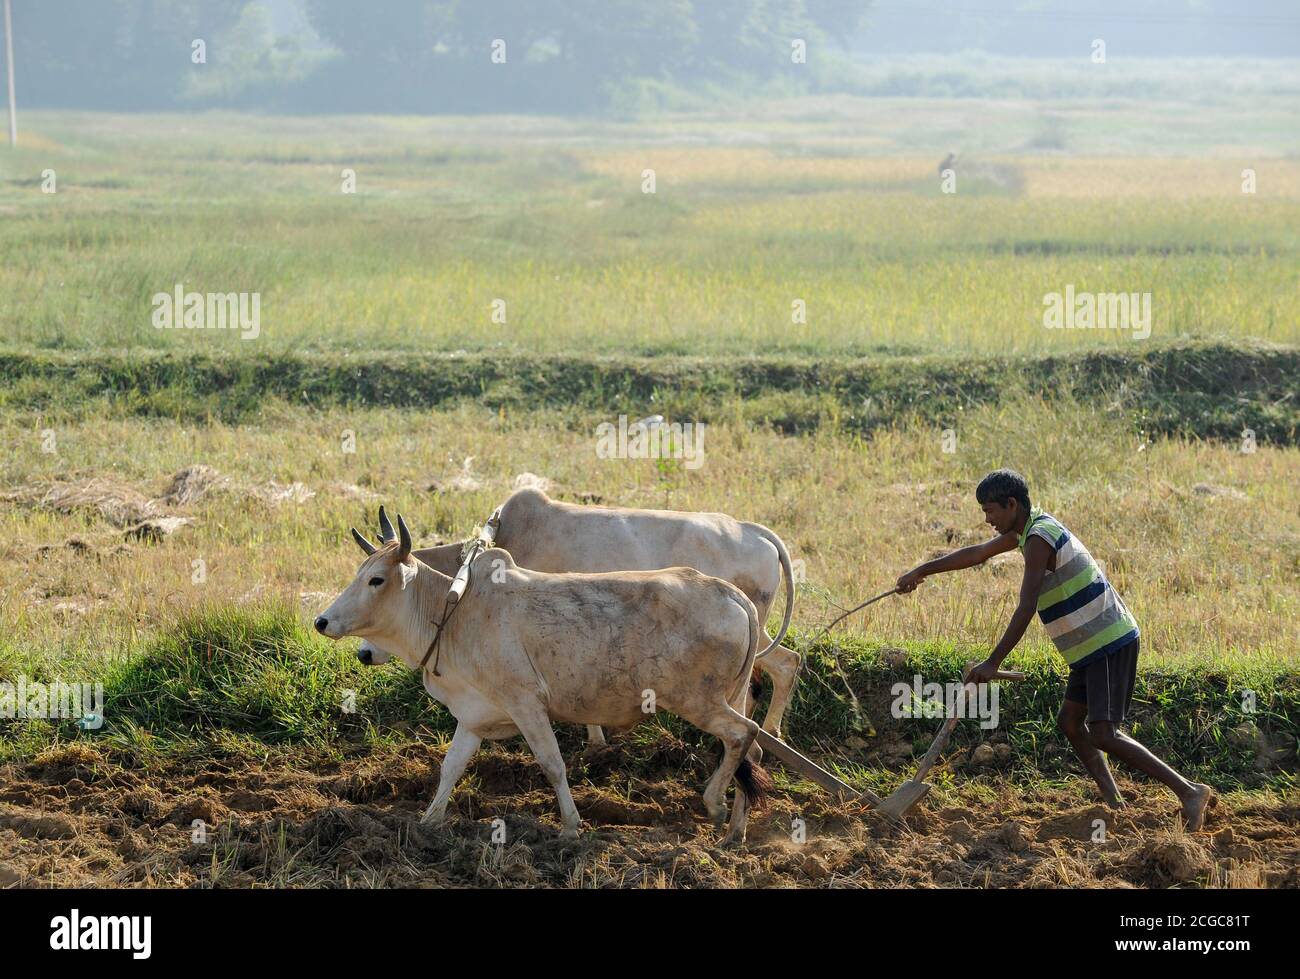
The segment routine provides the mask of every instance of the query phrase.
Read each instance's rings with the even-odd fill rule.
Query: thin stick
[[[899,589],[895,588],[878,595],[860,604],[849,611],[845,612],[830,623],[823,631],[828,632],[842,620],[876,602],[897,593]]]

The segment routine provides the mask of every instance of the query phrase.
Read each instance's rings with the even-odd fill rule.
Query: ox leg
[[[584,750],[584,754],[593,752],[607,745],[603,730],[599,725],[587,725],[587,744]]]
[[[722,761],[704,789],[705,808],[720,827],[726,818],[725,790],[752,744],[758,729],[757,723],[728,706],[711,717],[698,720],[687,718],[703,730],[716,736],[723,742],[724,750]],[[733,824],[724,842],[729,843],[743,840],[746,813],[742,812],[737,818],[733,812]],[[738,808],[745,808],[743,796],[738,790],[736,804]]]
[[[561,838],[576,838],[578,834],[580,817],[568,786],[566,768],[548,715],[540,705],[510,712],[511,716],[525,738],[547,778],[557,795],[562,825]]]
[[[745,793],[737,786],[727,833],[720,842],[720,846],[729,847],[745,842],[749,808],[749,801]]]
[[[426,825],[435,825],[443,821],[453,789],[463,774],[471,757],[481,744],[482,738],[468,729],[464,723],[458,723],[452,742],[444,756],[435,797],[419,821]]]
[[[779,646],[766,657],[758,662],[758,666],[772,678],[773,686],[770,704],[762,724],[762,729],[778,739],[781,735],[781,725],[784,714],[789,705],[802,664],[801,656],[796,652],[783,646]]]

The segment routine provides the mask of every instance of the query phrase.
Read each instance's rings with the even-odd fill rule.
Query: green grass
[[[182,616],[168,633],[128,649],[120,660],[104,660],[77,680],[105,684],[105,725],[97,731],[78,730],[75,721],[17,721],[0,725],[0,759],[24,760],[69,740],[99,744],[121,757],[145,762],[151,757],[217,753],[256,754],[279,748],[329,751],[385,737],[409,737],[413,725],[434,736],[450,736],[455,720],[424,694],[416,675],[397,663],[381,669],[360,667],[349,650],[308,633],[291,609],[273,605],[247,610],[213,608]],[[1133,734],[1187,774],[1225,788],[1294,788],[1294,774],[1283,768],[1256,766],[1260,741],[1293,754],[1300,740],[1300,678],[1282,662],[1238,662],[1229,666],[1144,669],[1139,677],[1132,723]],[[895,683],[956,681],[975,650],[947,643],[912,643],[904,658],[887,659],[879,645],[846,635],[823,638],[795,633],[790,642],[808,651],[804,677],[786,723],[787,736],[799,745],[840,745],[853,735],[865,736],[869,751],[879,729],[910,730],[914,747],[922,752],[942,721],[890,719]],[[1014,753],[1013,775],[1020,778],[1049,778],[1066,774],[1072,764],[1054,724],[1064,678],[1063,666],[1050,655],[1021,654],[1010,663],[1028,673],[1025,680],[1000,684],[999,727],[986,732],[973,720],[958,727],[951,752],[988,740],[1008,741]],[[696,749],[706,749],[712,740],[674,717],[663,715],[632,738],[658,738],[664,730]],[[32,679],[54,680],[39,664],[0,657],[0,680],[36,666]],[[833,662],[836,656],[864,710],[862,723],[856,717]],[[578,731],[565,730],[565,747],[576,748]],[[1253,711],[1244,711],[1243,690],[1253,694]]]

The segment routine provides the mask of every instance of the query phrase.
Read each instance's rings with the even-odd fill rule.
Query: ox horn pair
[[[398,515],[398,528],[396,533],[386,514],[385,508],[381,505],[379,509],[380,538],[381,544],[389,544],[395,540],[399,540],[399,561],[405,561],[412,548],[412,541],[410,533],[400,513]],[[368,555],[375,554],[378,548],[353,527],[351,532],[354,539],[364,552]]]

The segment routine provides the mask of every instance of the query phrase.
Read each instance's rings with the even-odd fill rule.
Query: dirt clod
[[[1146,857],[1174,883],[1185,883],[1206,877],[1214,866],[1210,855],[1202,845],[1190,838],[1167,837],[1158,839],[1147,846]]]
[[[995,753],[993,747],[986,743],[981,743],[974,748],[970,756],[970,764],[975,767],[986,767],[992,764],[995,758]]]

